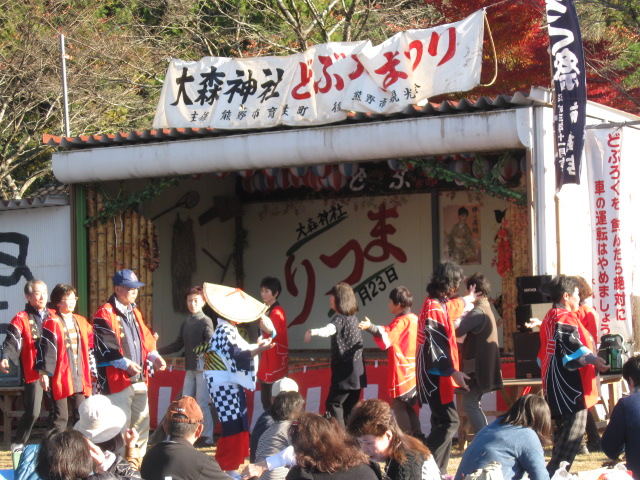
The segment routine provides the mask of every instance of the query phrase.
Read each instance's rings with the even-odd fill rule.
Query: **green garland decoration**
[[[435,158],[413,159],[401,159],[416,169],[420,169],[430,177],[449,182],[455,182],[456,180],[466,188],[488,194],[496,198],[512,202],[518,205],[526,205],[526,197],[525,193],[506,187],[499,182],[500,171],[509,157],[510,153],[505,153],[491,170],[487,172],[480,178],[463,173],[453,171]],[[482,169],[479,156],[475,155],[473,160],[475,168]]]
[[[85,226],[89,226],[94,225],[99,222],[103,224],[112,218],[130,210],[135,210],[140,204],[151,200],[160,194],[164,189],[178,184],[183,177],[163,177],[161,178],[151,179],[141,191],[126,192],[123,187],[122,182],[116,196],[112,197],[105,189],[103,184],[94,184],[90,186],[97,190],[102,194],[103,200],[103,205],[99,212],[95,215],[86,219],[84,222]]]

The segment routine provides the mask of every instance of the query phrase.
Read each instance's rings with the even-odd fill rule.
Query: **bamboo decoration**
[[[104,223],[96,223],[88,227],[89,249],[89,318],[113,293],[112,277],[116,271],[125,268],[132,269],[145,286],[139,290],[138,305],[148,325],[152,327],[153,271],[158,265],[157,253],[155,249],[155,228],[152,221],[136,212],[126,212],[109,219]],[[90,189],[87,198],[89,216],[95,216],[102,208],[102,195]]]
[[[132,222],[131,220],[132,212],[128,211],[122,215],[124,224],[123,230],[124,229],[122,238],[123,256],[123,268],[128,268],[133,270],[132,266],[131,256],[132,258]]]

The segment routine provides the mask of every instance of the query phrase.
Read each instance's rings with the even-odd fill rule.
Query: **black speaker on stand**
[[[541,370],[537,362],[537,357],[540,347],[540,338],[538,332],[513,332],[514,345],[514,349],[516,373],[516,378],[520,379],[527,378],[541,378]]]
[[[547,305],[541,305],[552,302],[545,287],[551,280],[551,275],[539,275],[535,276],[516,277],[516,284],[518,295],[518,305],[516,309],[516,326],[518,332],[513,333],[514,343],[514,351],[516,367],[516,378],[540,378],[541,370],[537,362],[537,357],[540,347],[540,338],[538,332],[533,332],[526,325],[534,315],[532,304],[536,306],[537,311],[546,309]]]

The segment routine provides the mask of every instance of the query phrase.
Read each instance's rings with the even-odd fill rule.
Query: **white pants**
[[[195,398],[203,413],[204,417],[204,428],[202,436],[208,438],[210,442],[213,442],[214,436],[213,432],[214,428],[214,422],[211,414],[211,410],[209,405],[210,401],[210,395],[202,371],[194,370],[186,370],[183,386],[182,395],[186,395]]]
[[[145,382],[140,382],[132,385],[117,393],[107,395],[113,404],[121,408],[127,417],[122,429],[123,434],[128,428],[135,428],[140,436],[137,444],[139,445],[141,456],[144,456],[146,451],[150,427],[150,419],[148,401],[148,390]],[[123,456],[125,452],[116,452]]]

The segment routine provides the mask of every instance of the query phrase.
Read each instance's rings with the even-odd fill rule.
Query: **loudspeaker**
[[[521,332],[529,332],[532,330],[524,325],[529,322],[532,317],[532,308],[530,304],[526,305],[518,305],[516,308],[516,328]]]
[[[546,285],[551,281],[552,277],[549,275],[540,275],[536,276],[525,276],[516,278],[516,285],[518,293],[518,304],[521,305],[529,304],[550,303],[551,301],[549,294],[545,289]]]
[[[541,370],[537,362],[537,357],[540,347],[540,338],[539,333],[537,333],[513,332],[516,374],[516,378],[520,379],[525,378],[541,378]]]

